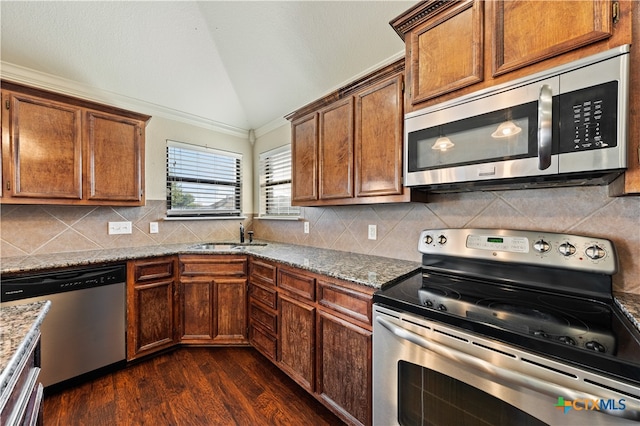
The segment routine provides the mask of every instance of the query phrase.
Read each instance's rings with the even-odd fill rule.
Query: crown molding
[[[0,61],[0,78],[10,81],[79,98],[110,105],[116,107],[135,111],[181,122],[225,134],[248,139],[248,130],[229,125],[178,110],[111,92],[42,72],[10,63]]]

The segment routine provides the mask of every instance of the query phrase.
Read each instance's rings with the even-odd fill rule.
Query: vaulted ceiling
[[[2,75],[6,79],[5,69],[33,72],[110,96],[124,97],[177,115],[195,117],[202,121],[240,131],[260,128],[346,83],[350,80],[402,56],[405,45],[389,25],[389,21],[414,5],[415,1],[140,1],[4,1],[0,1]]]

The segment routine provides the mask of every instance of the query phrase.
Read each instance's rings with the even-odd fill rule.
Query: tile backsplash
[[[419,233],[423,229],[444,227],[509,228],[552,231],[589,235],[611,239],[617,248],[621,272],[614,276],[615,290],[640,294],[640,197],[608,197],[606,187],[577,187],[430,195],[430,203],[306,208],[302,208],[302,219],[309,222],[311,232],[304,234],[302,221],[266,220],[247,218],[243,222],[247,230],[254,229],[256,238],[410,260],[420,261],[420,255],[416,250]],[[238,220],[164,221],[166,202],[149,200],[145,207],[26,206],[2,205],[0,221],[0,257],[175,243],[196,242],[238,239]],[[107,224],[111,221],[132,221],[133,234],[107,235]],[[366,233],[369,224],[377,225],[377,240],[369,240]],[[159,222],[159,234],[150,234],[149,222]]]

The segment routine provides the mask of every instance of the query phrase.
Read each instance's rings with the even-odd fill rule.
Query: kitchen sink
[[[253,242],[247,243],[216,242],[215,242],[210,242],[206,243],[201,243],[190,246],[189,249],[201,250],[208,251],[238,251],[246,249],[247,247],[260,246],[266,246],[266,243],[257,243]]]

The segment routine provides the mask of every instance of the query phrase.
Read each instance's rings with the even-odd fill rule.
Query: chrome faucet
[[[240,223],[240,243],[244,243],[245,240],[244,227],[242,223]]]

